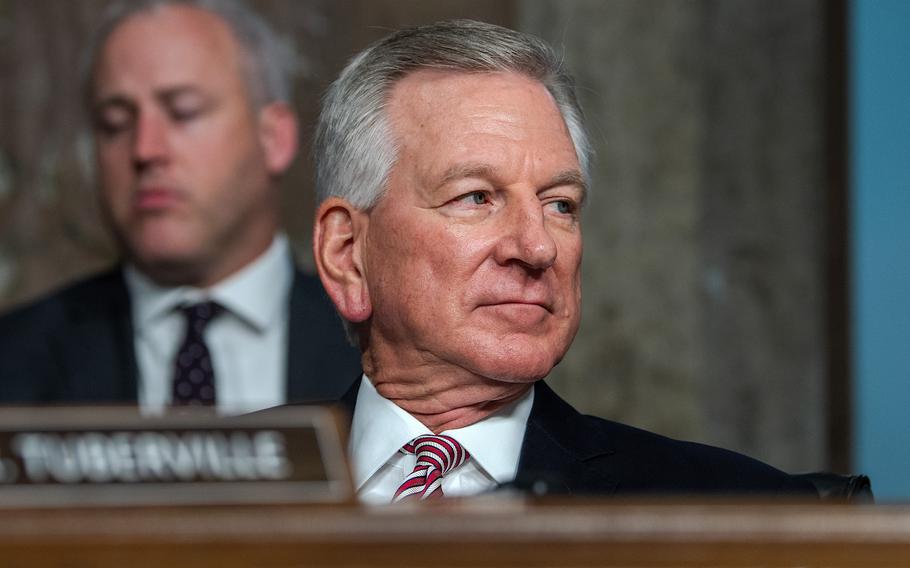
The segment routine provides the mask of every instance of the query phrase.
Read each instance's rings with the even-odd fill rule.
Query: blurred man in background
[[[84,402],[136,402],[153,411],[172,405],[200,405],[238,412],[337,395],[359,371],[357,353],[346,343],[343,331],[317,280],[296,270],[287,238],[280,230],[277,178],[290,166],[297,150],[297,121],[290,103],[292,54],[259,16],[235,0],[121,2],[111,7],[94,46],[86,84],[86,101],[93,125],[103,210],[122,251],[123,264],[0,318],[0,401],[8,403]]]

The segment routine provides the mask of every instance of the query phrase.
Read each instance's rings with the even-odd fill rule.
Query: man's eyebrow
[[[462,164],[457,164],[447,169],[440,180],[439,187],[456,180],[467,178],[481,178],[492,179],[494,176],[494,169],[491,165],[482,163],[466,163]]]
[[[203,91],[199,87],[192,85],[177,85],[175,86],[157,90],[155,93],[156,98],[166,100],[170,100],[179,96],[187,94],[196,95],[204,95]]]
[[[575,186],[580,190],[582,194],[580,202],[583,204],[587,197],[588,189],[585,179],[581,172],[575,169],[571,169],[559,173],[550,180],[544,187],[546,189],[563,186]]]
[[[94,101],[91,109],[97,112],[105,108],[114,107],[126,107],[131,108],[135,107],[135,103],[128,97],[118,94],[114,94],[108,96],[102,97]]]
[[[212,96],[196,85],[177,85],[155,91],[155,98],[159,103],[168,107],[178,104],[180,100],[185,104],[201,104],[207,106],[213,102]]]
[[[196,86],[192,85],[177,85],[162,89],[156,90],[154,94],[155,98],[162,101],[168,102],[180,96],[187,94],[203,96],[204,94],[202,90]],[[133,107],[137,105],[131,97],[118,93],[115,93],[98,98],[94,103],[93,108],[98,109],[113,106],[118,106]]]
[[[439,187],[456,180],[468,178],[481,178],[491,180],[495,179],[495,170],[491,165],[483,163],[467,163],[465,164],[457,164],[446,170],[441,179]],[[558,173],[542,186],[544,190],[556,187],[567,186],[575,186],[580,190],[582,195],[580,200],[581,204],[586,200],[588,189],[585,179],[581,172],[576,169],[570,169]]]

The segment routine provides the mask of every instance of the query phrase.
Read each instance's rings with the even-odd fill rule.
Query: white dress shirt
[[[395,404],[379,395],[365,374],[360,387],[352,421],[349,450],[354,485],[362,502],[373,504],[389,503],[400,485],[416,465],[416,456],[399,452],[403,445],[419,435],[433,434],[428,428]],[[494,489],[500,484],[514,480],[527,421],[533,402],[533,387],[526,394],[485,419],[469,426],[442,432],[458,441],[471,454],[471,459],[445,476],[442,482],[443,493],[448,496],[464,496],[477,494]]]
[[[185,334],[186,320],[178,309],[179,305],[211,300],[225,308],[205,329],[204,336],[211,355],[215,378],[217,410],[221,413],[240,413],[258,410],[285,403],[289,296],[293,277],[293,262],[286,236],[278,234],[265,252],[252,263],[211,288],[201,289],[187,286],[172,288],[159,286],[130,265],[125,268],[125,279],[131,300],[135,348],[139,377],[139,404],[144,413],[160,413],[171,401],[174,359]]]

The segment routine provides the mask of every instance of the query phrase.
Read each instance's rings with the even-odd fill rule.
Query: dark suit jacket
[[[135,354],[129,294],[119,267],[77,283],[32,304],[18,309],[0,318],[0,403],[135,403],[137,399],[138,372]],[[287,393],[289,401],[323,400],[340,395],[359,372],[360,364],[359,352],[347,343],[340,321],[317,279],[296,270],[290,294],[287,375]]]
[[[789,475],[761,462],[734,452],[700,444],[675,440],[619,423],[581,414],[549,388],[542,380],[535,384],[534,400],[521,450],[515,485],[520,489],[530,489],[542,483],[547,493],[587,495],[636,494],[766,494],[794,494],[816,499],[818,493],[808,482]],[[360,383],[359,379],[341,400],[352,413]]]

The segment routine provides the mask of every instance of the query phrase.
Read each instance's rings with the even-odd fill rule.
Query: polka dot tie
[[[187,306],[179,307],[186,319],[186,335],[175,357],[172,397],[172,404],[176,406],[210,406],[215,404],[215,384],[211,356],[204,339],[204,330],[211,320],[223,310],[220,305],[210,301]]]
[[[418,456],[414,470],[404,481],[394,495],[393,502],[409,500],[424,500],[442,497],[443,493],[441,485],[443,476],[464,463],[471,455],[453,438],[443,435],[425,435],[419,436],[402,447],[401,452]]]

